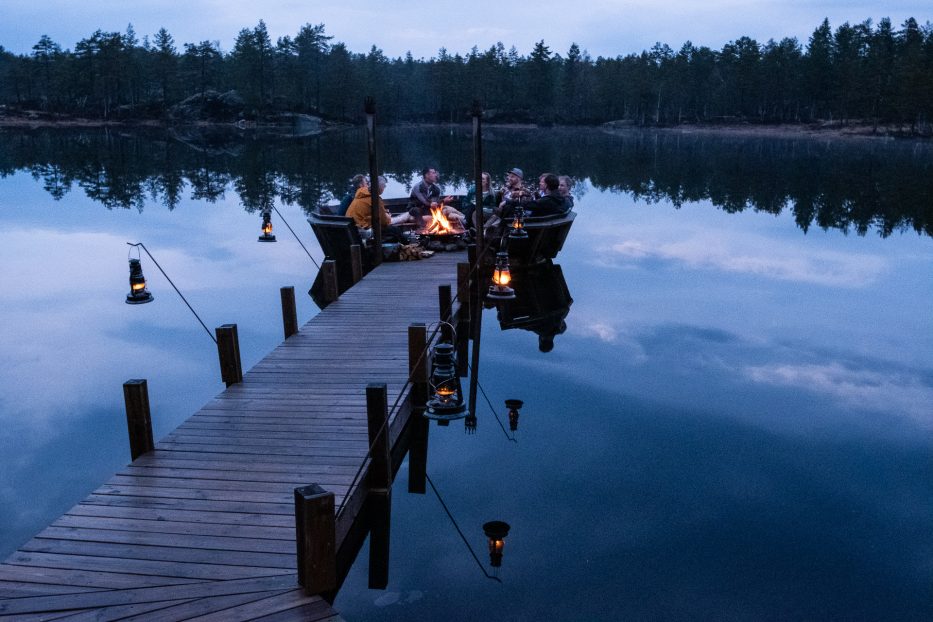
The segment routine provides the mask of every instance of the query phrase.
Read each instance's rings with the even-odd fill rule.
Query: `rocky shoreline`
[[[212,120],[186,116],[164,119],[150,119],[128,118],[107,120],[31,110],[16,110],[0,107],[0,128],[38,129],[43,128],[100,128],[104,127],[166,129],[189,128],[245,130],[255,130],[293,136],[303,136],[317,134],[327,130],[348,127],[350,124],[329,122],[315,116],[295,113],[281,113],[258,120]],[[648,130],[689,134],[732,135],[738,137],[773,137],[784,138],[801,137],[903,139],[932,139],[933,135],[929,131],[921,132],[912,131],[909,125],[878,125],[867,122],[840,122],[776,124],[729,123],[685,124],[674,126],[640,126],[630,122],[618,121],[592,126],[614,133]],[[486,127],[508,129],[534,129],[542,126],[532,124],[506,124],[486,123]],[[405,124],[432,126],[442,124]],[[575,127],[557,125],[548,128]],[[465,125],[457,123],[445,125]]]

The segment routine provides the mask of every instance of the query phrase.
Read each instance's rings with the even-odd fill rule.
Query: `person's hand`
[[[452,202],[453,201],[453,197],[451,196],[447,196],[443,198],[443,203],[448,204]]]

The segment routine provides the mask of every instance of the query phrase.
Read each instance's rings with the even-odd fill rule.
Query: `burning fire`
[[[434,235],[457,234],[462,232],[460,227],[451,223],[443,213],[442,206],[431,205],[431,221],[424,228],[422,232],[426,234]]]

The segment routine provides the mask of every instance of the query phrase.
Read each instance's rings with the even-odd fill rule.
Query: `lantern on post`
[[[258,238],[258,242],[276,242],[276,237],[272,234],[273,228],[271,220],[271,212],[265,209],[262,213],[262,234]]]
[[[509,409],[508,414],[509,426],[511,431],[513,432],[517,431],[520,413],[519,412],[523,405],[523,401],[516,399],[508,399],[504,401],[506,406]]]
[[[524,227],[524,218],[525,216],[523,207],[520,203],[516,206],[512,224],[510,228],[509,235],[508,237],[512,239],[520,239],[527,238],[528,234]]]
[[[483,530],[488,540],[491,567],[496,568],[501,567],[504,545],[504,538],[508,535],[510,528],[508,524],[502,521],[491,521],[483,524]]]
[[[459,377],[456,370],[455,351],[454,346],[449,343],[443,342],[435,345],[432,352],[433,366],[430,382],[431,397],[428,401],[424,416],[428,418],[445,422],[463,417],[466,409]]]
[[[153,301],[153,296],[146,288],[146,281],[142,270],[140,258],[129,258],[129,268],[130,272],[129,276],[130,290],[126,297],[126,304],[143,304]]]
[[[508,285],[511,281],[511,276],[508,253],[505,251],[499,251],[496,256],[496,262],[492,277],[492,284],[488,289],[487,297],[494,300],[511,300],[515,298],[515,291]]]

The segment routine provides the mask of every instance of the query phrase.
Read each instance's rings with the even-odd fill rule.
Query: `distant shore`
[[[808,124],[800,123],[774,124],[758,124],[741,122],[731,123],[687,124],[668,126],[642,126],[626,122],[612,122],[596,126],[582,126],[617,133],[632,131],[659,131],[667,133],[729,135],[740,137],[769,137],[788,138],[804,136],[811,137],[841,138],[856,137],[860,138],[909,139],[929,140],[933,137],[925,134],[911,133],[909,126],[875,125],[863,122],[851,123],[829,122]],[[0,128],[38,129],[43,128],[145,128],[149,129],[189,127],[245,130],[272,128],[277,125],[251,122],[247,124],[231,122],[209,121],[192,121],[180,124],[156,119],[106,120],[45,113],[0,111]],[[541,126],[534,124],[504,123],[487,123],[485,127],[507,129],[529,129],[572,128],[581,126]],[[465,123],[404,123],[399,126],[459,126]],[[347,123],[334,123],[324,122],[323,130],[350,127]]]

